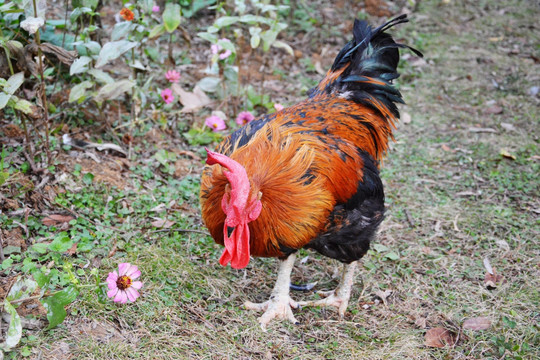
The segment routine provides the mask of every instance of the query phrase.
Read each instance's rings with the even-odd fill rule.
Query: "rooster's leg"
[[[334,291],[326,292],[319,292],[322,296],[327,295],[327,297],[323,299],[315,301],[306,301],[298,302],[298,305],[303,306],[333,306],[337,308],[339,315],[343,318],[348,305],[351,293],[357,261],[356,261],[344,266],[342,277],[339,285]]]
[[[243,304],[247,309],[259,311],[265,311],[263,315],[259,318],[259,322],[264,331],[266,329],[266,325],[274,318],[283,319],[287,319],[296,325],[298,323],[293,314],[291,308],[298,308],[298,303],[291,299],[289,295],[290,277],[296,257],[295,253],[290,255],[290,256],[281,262],[278,273],[276,282],[270,298],[269,300],[263,303],[254,303],[247,301]]]

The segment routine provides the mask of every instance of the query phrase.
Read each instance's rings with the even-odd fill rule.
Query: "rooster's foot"
[[[314,301],[304,301],[298,302],[298,306],[332,306],[337,308],[340,317],[343,318],[347,309],[350,298],[352,287],[354,280],[354,274],[357,263],[356,261],[345,266],[340,284],[338,286],[334,291],[321,291],[317,294],[326,298]]]
[[[258,311],[265,311],[263,315],[258,320],[264,330],[266,330],[266,325],[273,319],[286,319],[295,324],[299,324],[292,312],[292,308],[298,308],[298,303],[288,296],[274,296],[269,300],[262,303],[253,303],[247,300],[243,305],[248,309]]]
[[[319,300],[309,301],[304,301],[298,302],[298,306],[328,306],[337,307],[339,315],[342,319],[344,317],[346,309],[347,309],[350,297],[350,292],[348,296],[344,294],[339,294],[339,288],[335,290],[327,292],[318,292],[319,295],[328,297]]]

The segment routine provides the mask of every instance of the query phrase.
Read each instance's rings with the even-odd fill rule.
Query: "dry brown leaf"
[[[484,279],[484,283],[486,287],[488,290],[492,290],[496,289],[498,285],[503,283],[506,282],[506,281],[503,276],[495,273],[486,272],[485,278]]]
[[[446,144],[442,144],[441,147],[444,151],[449,152],[455,153],[457,151],[453,149],[452,149],[447,145]]]
[[[474,318],[471,318],[464,321],[463,325],[463,329],[476,330],[474,331],[481,330],[485,330],[489,328],[490,328],[492,323],[490,319],[486,317],[478,317]]]
[[[500,114],[503,112],[503,108],[501,106],[497,105],[492,105],[484,110],[484,113],[489,114]]]
[[[430,347],[442,348],[446,346],[453,346],[457,343],[457,338],[456,334],[444,328],[434,328],[430,329],[426,332],[424,345]]]
[[[502,128],[508,131],[517,131],[514,125],[509,123],[502,122],[501,125]]]
[[[387,305],[387,299],[393,292],[393,291],[388,289],[388,290],[383,291],[381,290],[376,291],[375,294],[378,297],[382,300],[385,305]]]
[[[188,92],[184,90],[181,86],[177,84],[173,84],[171,87],[173,91],[179,98],[180,103],[184,106],[181,112],[193,112],[193,111],[211,103],[212,101],[197,85],[192,92]]]
[[[420,328],[423,329],[427,327],[427,319],[424,317],[420,317],[415,320],[414,324]]]
[[[167,229],[171,227],[171,226],[175,224],[175,222],[165,219],[157,219],[150,223],[154,226],[154,227],[159,228]]]
[[[78,243],[74,243],[71,248],[66,251],[66,254],[72,256],[76,253],[77,249],[77,247]]]
[[[511,154],[506,150],[505,149],[501,149],[500,151],[500,155],[505,158],[513,160],[516,160],[516,156],[515,156]]]
[[[59,224],[68,223],[72,220],[74,219],[74,217],[69,215],[52,214],[42,219],[42,223],[47,226],[54,226]]]

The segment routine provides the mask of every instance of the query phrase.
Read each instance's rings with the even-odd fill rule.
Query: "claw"
[[[286,319],[295,324],[299,324],[292,312],[293,307],[295,309],[299,307],[298,303],[289,297],[275,297],[263,303],[255,303],[248,301],[246,301],[243,306],[250,310],[260,311],[264,311],[264,313],[258,320],[263,330],[266,331],[266,326],[272,319]]]
[[[244,302],[244,307],[251,310],[260,311],[265,311],[258,319],[263,331],[266,331],[266,326],[272,319],[286,319],[295,324],[299,323],[293,315],[292,310],[298,308],[299,304],[297,302],[290,298],[289,293],[290,275],[296,256],[293,254],[281,263],[277,280],[270,299],[268,301],[261,303],[255,303],[248,301]]]
[[[298,306],[331,306],[337,308],[340,318],[343,318],[347,309],[351,293],[351,290],[354,279],[354,273],[356,266],[356,261],[350,264],[345,266],[342,278],[340,283],[336,289],[332,291],[319,291],[318,294],[325,298],[314,301],[304,301],[298,302]]]

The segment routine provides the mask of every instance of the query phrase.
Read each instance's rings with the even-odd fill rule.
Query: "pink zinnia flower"
[[[255,119],[254,115],[247,111],[240,112],[236,119],[236,123],[241,126],[247,124],[253,120]]]
[[[214,54],[219,54],[219,60],[223,60],[227,58],[232,54],[231,50],[225,49],[220,45],[218,44],[214,44],[212,45],[211,46],[211,52]],[[230,42],[230,40],[226,38],[222,38],[224,39],[220,39],[220,41]]]
[[[284,106],[283,105],[279,103],[275,103],[274,105],[274,109],[275,107],[276,111],[280,111],[283,110]]]
[[[141,289],[143,285],[141,281],[135,281],[141,274],[137,266],[126,263],[121,263],[118,267],[118,272],[116,271],[109,273],[106,281],[108,285],[109,290],[106,295],[110,298],[114,298],[114,302],[119,302],[124,305],[127,301],[134,302],[140,295],[137,290]]]
[[[165,75],[166,78],[169,82],[174,83],[178,82],[181,76],[180,73],[174,70],[169,70]]]
[[[160,7],[158,5],[154,5],[152,8],[152,12],[156,13],[160,11]]]
[[[226,126],[225,121],[218,116],[214,115],[213,115],[205,119],[205,125],[209,127],[215,132],[217,132],[226,129]]]
[[[174,97],[171,89],[167,88],[168,89],[163,89],[161,92],[161,96],[165,103],[168,104],[174,101]]]

